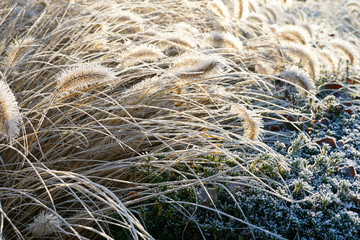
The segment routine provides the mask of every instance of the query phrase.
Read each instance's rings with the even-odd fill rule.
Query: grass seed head
[[[170,69],[170,74],[171,74],[179,78],[187,79],[200,78],[209,77],[213,77],[221,73],[223,69],[224,63],[224,59],[216,55],[192,54],[184,55],[178,58]]]
[[[172,32],[164,33],[160,34],[159,37],[158,45],[165,53],[167,55],[173,56],[178,54],[187,50],[192,50],[197,48],[197,39],[188,34],[185,30],[178,29],[176,32]]]
[[[282,46],[283,46],[286,53],[291,57],[295,57],[300,60],[300,63],[303,64],[305,68],[309,73],[312,79],[315,81],[318,79],[320,71],[319,70],[319,65],[317,57],[317,55],[313,54],[314,50],[310,47],[299,44],[293,43],[284,43],[283,41]]]
[[[3,81],[0,81],[0,132],[4,135],[10,138],[10,140],[17,136],[20,131],[20,127],[19,129],[21,117],[16,99],[14,95],[8,85],[8,84]]]
[[[230,14],[227,8],[224,3],[220,0],[213,0],[207,5],[210,10],[217,15],[226,19],[228,19],[230,18]]]
[[[351,65],[356,66],[358,63],[359,59],[359,55],[356,51],[353,45],[349,42],[345,40],[339,39],[337,39],[330,42],[330,44],[336,49],[338,49],[342,51],[349,59],[351,63]]]
[[[290,66],[284,71],[279,76],[295,84],[295,86],[302,95],[307,96],[309,92],[310,93],[314,92],[316,88],[310,76],[305,72],[300,69],[296,66]]]
[[[35,237],[39,237],[54,233],[59,232],[61,228],[60,229],[61,222],[59,218],[52,213],[43,211],[39,215],[34,218],[33,222],[29,224],[27,228]]]
[[[230,110],[230,112],[237,115],[244,120],[244,137],[250,140],[259,140],[261,136],[262,132],[262,125],[263,127],[262,119],[253,111],[247,110],[244,106],[237,104],[232,104]]]
[[[153,62],[165,57],[166,57],[161,51],[161,50],[156,47],[151,45],[144,44],[142,45],[136,46],[131,48],[126,51],[123,52],[120,56],[121,60],[124,60],[123,65],[128,66],[135,65],[133,64],[144,62]]]
[[[70,67],[66,70],[62,72],[56,77],[57,85],[57,89],[59,93],[66,93],[80,90],[99,84],[104,84],[111,83],[115,78],[115,73],[111,70],[97,63],[82,63],[74,66]]]
[[[24,38],[19,40],[15,40],[15,42],[10,45],[5,57],[4,61],[4,65],[7,66],[12,67],[14,66],[26,56],[33,48],[35,43],[35,39],[32,37],[26,37]]]
[[[249,8],[248,0],[235,0],[231,2],[233,2],[234,14],[236,19],[240,20],[244,19],[248,16]]]
[[[310,37],[306,31],[304,29],[297,26],[295,26],[289,25],[291,26],[286,26],[279,29],[276,33],[275,37],[280,40],[284,40],[292,42],[299,43],[306,46],[309,41]]]
[[[243,46],[241,41],[236,37],[230,33],[216,32],[212,34],[208,34],[205,41],[211,46],[215,48],[228,49],[234,49],[240,51],[243,49]]]

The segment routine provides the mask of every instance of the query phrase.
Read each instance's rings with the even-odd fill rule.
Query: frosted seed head
[[[39,237],[58,232],[62,231],[60,227],[61,223],[60,219],[52,213],[43,211],[39,215],[34,218],[33,222],[29,224],[27,228],[35,237]]]
[[[32,49],[35,45],[35,39],[32,37],[26,37],[24,38],[19,40],[15,40],[15,42],[10,45],[8,51],[6,52],[6,56],[4,60],[4,65],[9,66],[11,67],[15,65],[25,57]]]
[[[332,40],[330,43],[333,47],[334,48],[339,50],[343,52],[349,59],[351,63],[351,65],[355,66],[358,65],[359,61],[359,54],[355,49],[355,48],[352,43],[351,43],[348,41],[340,39],[334,39],[336,40]]]
[[[241,40],[230,33],[216,32],[212,34],[207,34],[205,37],[205,41],[211,46],[215,48],[228,49],[235,49],[239,51],[241,51],[243,48],[242,42],[240,41]]]
[[[290,66],[284,71],[280,74],[280,77],[289,81],[295,84],[295,86],[302,95],[307,96],[308,93],[313,93],[316,89],[316,88],[310,76],[305,72],[300,69],[296,66]]]
[[[21,116],[19,111],[17,102],[15,97],[8,85],[8,84],[3,81],[0,81],[0,131],[3,135],[9,137],[11,141],[14,138],[19,134],[20,130],[19,125],[20,127]]]
[[[216,55],[192,54],[184,55],[178,58],[170,69],[169,73],[177,77],[187,79],[207,77],[212,77],[220,74],[223,70],[223,66],[225,65],[225,61],[223,58]]]
[[[208,9],[209,9],[215,14],[221,17],[228,19],[230,18],[230,14],[224,3],[220,0],[214,0],[207,4]]]
[[[116,78],[115,73],[111,70],[97,63],[81,63],[68,68],[68,69],[58,74],[56,78],[57,84],[57,89],[59,93],[66,93],[81,90],[95,85],[102,84],[108,84],[112,82]]]
[[[122,52],[119,57],[122,61],[122,65],[126,66],[130,66],[143,62],[154,62],[160,59],[165,57],[161,50],[154,46],[146,44],[145,44],[137,46],[131,47],[126,51]]]
[[[230,109],[230,113],[238,115],[239,117],[243,119],[244,135],[244,137],[250,140],[259,140],[261,137],[263,124],[262,120],[258,115],[256,112],[247,109],[243,106],[239,104],[231,104]]]

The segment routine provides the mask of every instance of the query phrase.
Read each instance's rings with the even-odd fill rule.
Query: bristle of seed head
[[[19,134],[20,130],[20,125],[21,117],[16,99],[13,93],[5,81],[0,81],[0,132],[5,136],[12,140]]]
[[[154,46],[146,44],[142,44],[144,45],[134,46],[120,54],[121,61],[123,61],[122,65],[127,66],[131,66],[138,63],[145,62],[153,62],[165,57],[166,57],[162,52],[161,50]]]
[[[244,137],[250,140],[259,140],[261,136],[262,132],[262,125],[263,127],[262,119],[254,112],[247,109],[243,106],[239,104],[232,104],[230,110],[230,112],[237,115],[244,120]]]
[[[248,22],[257,23],[261,24],[265,22],[265,20],[263,16],[259,14],[255,13],[252,13],[248,15],[246,19]]]
[[[245,19],[248,15],[248,8],[249,10],[248,0],[233,0],[234,15],[235,15],[234,17],[239,20]]]
[[[233,35],[230,33],[216,32],[212,34],[207,34],[206,39],[205,37],[207,43],[214,48],[225,49],[223,50],[230,49],[234,49],[240,51],[243,49],[243,46],[241,41]]]
[[[98,35],[96,34],[90,34],[92,35],[88,35],[83,38],[82,43],[86,45],[86,49],[89,51],[105,51],[109,49],[108,43],[106,38],[102,37],[98,37]]]
[[[175,31],[179,31],[179,30],[183,32],[187,32],[193,35],[197,35],[201,32],[198,29],[191,25],[187,23],[183,22],[179,22],[179,23],[174,24],[172,28]]]
[[[257,12],[258,10],[258,2],[256,1],[248,1],[249,9],[250,10],[253,12]]]
[[[143,101],[152,95],[156,94],[162,88],[166,85],[166,79],[160,78],[156,76],[155,77],[149,78],[146,79],[136,84],[122,93],[122,98],[124,103],[129,104],[135,104],[141,101]]]
[[[332,40],[330,43],[333,47],[342,51],[348,57],[350,61],[353,66],[357,65],[359,60],[359,55],[355,50],[353,45],[349,42],[345,40],[339,39],[335,39],[337,40]]]
[[[306,30],[308,34],[310,36],[310,40],[313,36],[313,31],[310,25],[308,24],[301,24],[300,27],[301,27],[305,30]]]
[[[329,68],[331,71],[335,70],[336,66],[337,59],[333,54],[332,52],[326,49],[321,49],[323,50],[319,50],[319,56],[327,62],[326,66],[329,66]]]
[[[270,65],[264,62],[260,62],[255,65],[255,72],[262,74],[268,75],[272,75],[274,73],[274,69],[270,67]]]
[[[265,7],[264,10],[264,15],[271,21],[275,23],[278,21],[278,16],[277,11],[272,8],[273,7],[267,6],[269,7]]]
[[[12,67],[14,66],[20,61],[31,51],[34,46],[36,40],[32,37],[26,37],[24,38],[19,40],[15,40],[15,42],[10,45],[8,50],[6,54],[6,58],[4,60],[4,65],[7,66]]]
[[[208,90],[207,92],[210,96],[211,97],[218,97],[222,99],[226,99],[230,97],[231,97],[231,93],[227,91],[225,87],[218,85],[211,85]]]
[[[178,31],[171,33],[164,33],[159,36],[161,40],[159,45],[163,47],[170,47],[175,46],[183,48],[192,49],[196,47],[196,41],[185,31],[178,30]]]
[[[211,77],[215,76],[221,73],[225,62],[223,58],[215,55],[193,54],[185,55],[180,57],[176,60],[172,66],[169,71],[170,74],[175,76],[179,78],[188,79],[198,78]]]
[[[213,0],[207,5],[209,9],[217,15],[226,19],[228,19],[230,18],[230,14],[224,3],[220,0]]]
[[[284,40],[292,42],[299,43],[305,45],[309,42],[310,37],[306,31],[301,28],[297,26],[291,26],[288,26],[280,28],[276,33],[275,36],[277,39]]]
[[[309,75],[305,72],[300,69],[296,66],[291,66],[287,68],[280,75],[280,77],[289,81],[295,84],[295,86],[302,95],[306,96],[309,94],[307,93],[312,93],[314,92],[316,88],[313,81]]]
[[[312,54],[311,48],[303,45],[292,43],[282,43],[282,47],[283,46],[285,51],[291,56],[298,58],[305,68],[309,73],[312,79],[315,81],[318,79],[319,71],[319,66],[318,61],[316,55]]]
[[[39,215],[34,218],[33,222],[28,225],[27,228],[33,235],[33,236],[38,237],[46,236],[46,235],[58,232],[61,232],[61,222],[59,218],[52,213],[43,211]]]
[[[158,46],[163,50],[166,55],[173,56],[183,52],[186,50],[194,49],[197,48],[197,40],[190,35],[185,31],[182,31],[180,28],[179,30],[175,32],[165,33],[160,34],[159,37]]]
[[[97,63],[82,63],[73,66],[62,72],[56,77],[57,85],[57,89],[59,93],[67,93],[84,89],[91,86],[111,83],[115,78],[115,73],[111,70]]]
[[[345,6],[349,8],[355,8],[360,9],[360,4],[354,1],[351,1],[347,3],[346,4]]]
[[[116,15],[115,13],[116,18],[112,20],[112,25],[113,27],[109,29],[115,32],[123,34],[131,34],[135,33],[140,32],[143,30],[143,24],[144,20],[138,15],[134,13],[126,11],[117,11]]]

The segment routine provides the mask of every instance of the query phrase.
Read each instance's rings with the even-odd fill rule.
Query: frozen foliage
[[[37,216],[35,217],[33,222],[28,225],[28,228],[30,232],[32,232],[33,235],[38,237],[58,232],[61,232],[61,227],[60,229],[61,222],[58,217],[53,214],[53,213],[46,212],[42,212]]]
[[[3,135],[8,137],[12,139],[18,135],[20,131],[20,123],[21,117],[16,99],[13,93],[6,82],[4,80],[0,80],[0,131]]]
[[[0,237],[7,239],[180,239],[296,239],[345,239],[356,236],[359,226],[359,131],[358,107],[359,91],[359,4],[355,1],[312,0],[302,1],[278,0],[162,0],[35,0],[1,0],[0,5],[0,73],[0,131],[2,136],[0,140]]]

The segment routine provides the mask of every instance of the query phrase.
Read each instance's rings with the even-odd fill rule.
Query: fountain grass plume
[[[255,141],[260,140],[260,139],[262,132],[262,128],[263,124],[261,118],[253,111],[251,111],[247,109],[242,105],[238,104],[232,104],[231,107],[230,112],[236,114],[241,118],[243,119],[244,123],[243,128],[244,126],[244,137],[247,139]]]
[[[119,57],[123,62],[122,66],[130,66],[143,62],[154,62],[162,58],[166,57],[162,52],[160,49],[155,46],[147,44],[142,44],[142,45],[130,47],[130,48],[120,54]]]
[[[207,55],[199,53],[197,54],[187,54],[180,57],[176,59],[169,70],[169,74],[184,79],[193,79],[213,77],[220,74],[223,70],[224,65],[225,67],[225,62],[223,58],[217,55]]]
[[[35,38],[29,36],[18,40],[15,40],[9,47],[6,53],[6,57],[3,62],[5,66],[9,67],[13,67],[14,66],[22,60],[33,48],[35,44]]]
[[[359,57],[360,57],[354,46],[349,42],[345,40],[340,39],[337,39],[333,40],[329,43],[336,49],[338,49],[344,53],[349,59],[351,63],[351,65],[356,66],[358,65],[359,61]]]
[[[226,19],[230,19],[230,14],[227,8],[224,3],[220,0],[212,0],[212,1],[208,3],[207,7],[214,13],[217,15]]]
[[[244,48],[243,47],[242,43],[239,38],[235,37],[233,34],[226,32],[227,33],[221,32],[217,32],[213,33],[210,33],[205,36],[205,40],[207,44],[214,48],[226,51],[226,50],[230,50],[234,49],[240,51]]]
[[[47,235],[59,232],[65,231],[61,229],[61,222],[59,218],[52,213],[43,211],[39,215],[34,218],[33,222],[28,225],[27,229],[31,232],[34,237],[43,237]]]
[[[112,70],[97,63],[80,63],[82,64],[77,64],[68,68],[60,73],[56,76],[57,88],[57,92],[62,93],[69,93],[74,91],[78,91],[92,86],[108,84],[112,83],[116,78],[115,74]]]
[[[282,42],[281,45],[282,45],[282,49],[291,57],[295,57],[300,60],[300,63],[304,65],[305,68],[309,73],[311,77],[314,81],[318,80],[320,71],[319,70],[319,65],[317,57],[313,52],[314,51],[310,48],[312,47],[304,46],[299,44],[291,43],[286,43]]]
[[[21,117],[16,99],[13,93],[8,85],[5,81],[1,80],[0,83],[0,132],[5,136],[12,140],[18,135],[20,131],[20,127]]]
[[[284,40],[292,42],[299,43],[303,45],[307,45],[309,41],[310,37],[306,31],[302,28],[297,26],[290,25],[288,26],[284,26],[277,30],[275,37],[276,38],[280,40]]]
[[[326,48],[319,50],[319,56],[327,63],[326,66],[328,66],[328,67],[330,71],[334,71],[336,69],[337,61],[338,61],[336,57],[333,53],[333,52],[328,49],[324,49]]]
[[[249,7],[248,0],[235,0],[234,3],[234,8],[235,18],[239,20],[242,20],[247,18],[249,10]]]
[[[309,74],[308,74],[300,69],[296,66],[288,66],[280,75],[280,77],[289,81],[295,84],[295,86],[302,95],[306,97],[309,93],[314,93],[316,89],[315,85]]]

